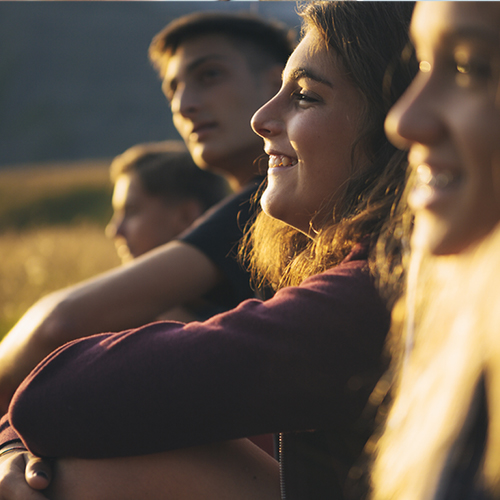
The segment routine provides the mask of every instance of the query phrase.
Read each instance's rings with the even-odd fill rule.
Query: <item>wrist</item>
[[[0,457],[16,451],[27,451],[27,448],[21,443],[23,442],[20,442],[16,443],[11,443],[7,445],[0,449]]]

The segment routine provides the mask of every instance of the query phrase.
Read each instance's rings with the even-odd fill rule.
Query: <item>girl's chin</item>
[[[260,202],[262,210],[269,216],[276,219],[283,220],[282,218],[284,215],[282,207],[282,202],[280,202],[280,198],[279,193],[277,193],[275,189],[268,185],[261,197]]]
[[[454,231],[447,222],[436,217],[431,214],[419,214],[416,218],[411,243],[412,251],[422,251],[433,255],[440,256],[450,255],[459,253],[466,249],[471,243],[470,239],[465,237],[462,231]]]
[[[310,228],[309,217],[301,217],[299,211],[299,207],[296,202],[290,200],[290,196],[285,196],[287,193],[272,189],[268,186],[261,196],[260,204],[263,211],[265,213],[272,218],[280,221],[308,235]]]

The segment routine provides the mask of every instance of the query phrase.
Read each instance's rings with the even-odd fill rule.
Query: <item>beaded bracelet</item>
[[[1,450],[0,451],[0,457],[9,453],[13,451],[20,450],[27,451],[27,450],[24,446],[18,445],[16,446],[8,447],[8,448]]]

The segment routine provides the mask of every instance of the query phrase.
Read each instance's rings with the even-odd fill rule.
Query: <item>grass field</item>
[[[109,160],[63,164],[17,166],[0,171],[0,255],[2,259],[0,266],[0,336],[4,335],[15,323],[27,308],[39,298],[49,292],[71,284],[118,265],[119,261],[112,242],[104,236],[104,228],[111,214],[110,204],[111,188],[108,172]]]

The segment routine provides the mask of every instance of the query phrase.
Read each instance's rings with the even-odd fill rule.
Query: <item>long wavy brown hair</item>
[[[363,107],[358,137],[352,147],[352,166],[361,151],[368,160],[368,165],[354,170],[339,201],[325,200],[319,213],[311,221],[315,234],[314,239],[279,220],[274,219],[260,211],[241,242],[240,258],[250,269],[254,286],[270,286],[275,290],[286,286],[300,284],[306,277],[319,273],[340,263],[357,243],[367,239],[372,247],[383,229],[390,231],[391,215],[403,189],[406,172],[406,155],[392,146],[384,134],[384,122],[387,112],[410,83],[416,71],[416,63],[408,41],[408,29],[413,8],[413,2],[386,2],[366,3],[329,1],[306,4],[299,13],[303,19],[302,37],[311,30],[316,30],[333,57],[340,57],[349,78],[362,97]],[[396,261],[399,249],[394,245],[387,258]]]

